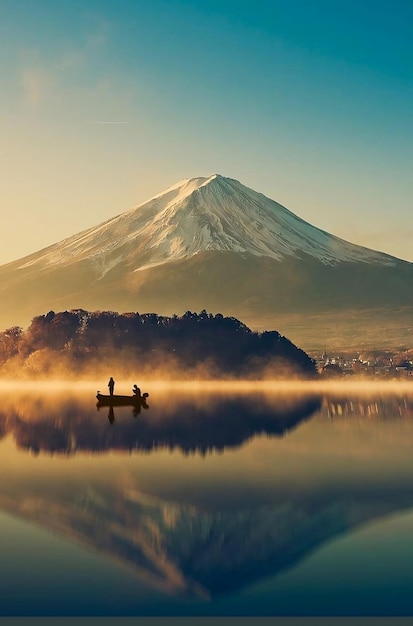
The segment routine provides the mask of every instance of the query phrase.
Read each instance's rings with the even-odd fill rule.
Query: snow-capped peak
[[[95,227],[69,238],[33,257],[21,267],[40,262],[50,264],[90,259],[101,266],[102,276],[112,267],[122,262],[133,264],[136,271],[155,265],[190,257],[203,251],[214,250],[270,257],[280,261],[286,257],[301,257],[303,253],[314,257],[327,265],[345,261],[375,263],[383,265],[393,265],[395,261],[392,257],[342,240],[309,224],[278,203],[230,178],[214,174],[208,177],[200,177],[182,180],[143,203]]]
[[[170,195],[174,197],[176,202],[182,200],[196,190],[218,176],[215,174],[208,178],[206,177],[200,177],[189,179],[182,179],[170,187],[158,194],[150,198],[145,204],[162,197],[163,198]]]

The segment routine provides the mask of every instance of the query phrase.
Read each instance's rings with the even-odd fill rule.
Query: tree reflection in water
[[[185,453],[196,452],[204,454],[210,451],[238,447],[256,435],[263,434],[280,437],[314,414],[320,407],[320,399],[316,397],[302,398],[273,397],[269,399],[254,395],[240,395],[212,397],[202,393],[195,398],[190,395],[175,397],[161,394],[151,411],[145,401],[130,408],[109,406],[102,409],[98,403],[98,415],[91,413],[91,407],[76,399],[45,404],[38,400],[26,403],[24,411],[11,408],[5,413],[0,413],[3,434],[12,434],[18,447],[38,451],[73,454],[77,449],[93,452],[102,452],[112,450],[141,450],[148,451],[160,448],[179,449]],[[107,414],[108,422],[101,420],[101,414]]]

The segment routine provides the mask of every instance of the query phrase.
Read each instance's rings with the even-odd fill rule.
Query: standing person
[[[108,383],[109,392],[112,397],[113,395],[115,382],[113,378],[111,376]]]

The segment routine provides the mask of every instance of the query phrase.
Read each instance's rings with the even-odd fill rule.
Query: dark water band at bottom
[[[84,624],[88,626],[114,626],[119,624],[125,626],[220,626],[324,626],[413,626],[413,616],[399,617],[388,616],[384,617],[337,617],[331,616],[313,617],[269,617],[240,616],[236,617],[108,617],[27,617],[23,618],[15,617],[0,617],[0,626],[38,626],[42,625],[71,626]]]

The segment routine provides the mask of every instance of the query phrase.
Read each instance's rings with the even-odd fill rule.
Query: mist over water
[[[350,380],[323,380],[271,379],[267,380],[257,379],[238,380],[206,379],[170,379],[139,377],[139,382],[142,388],[149,388],[166,392],[172,390],[194,392],[201,392],[205,391],[221,393],[235,392],[240,393],[249,393],[253,391],[282,395],[352,393],[366,395],[374,395],[413,394],[413,381],[394,380],[374,381],[354,377]],[[0,391],[6,391],[22,393],[29,392],[65,394],[80,393],[90,394],[92,391],[100,389],[102,393],[106,392],[108,374],[105,378],[88,377],[77,380],[72,378],[52,379],[41,378],[37,379],[8,379],[0,381]],[[130,393],[135,379],[122,378],[116,381],[116,392],[123,393]]]

